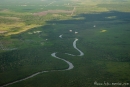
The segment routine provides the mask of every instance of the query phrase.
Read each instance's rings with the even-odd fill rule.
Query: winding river
[[[62,70],[58,70],[44,71],[38,72],[31,75],[25,78],[18,80],[17,80],[13,82],[11,82],[1,86],[0,87],[3,87],[13,84],[26,80],[35,76],[43,73],[57,71],[63,71],[70,70],[74,68],[74,65],[70,62],[64,59],[57,57],[56,54],[58,52],[55,52],[50,55],[55,58],[63,61],[67,63],[69,66],[67,69]],[[78,40],[79,39],[75,39],[73,43],[73,47],[78,51],[79,51],[80,55],[76,55],[79,56],[83,56],[85,54],[83,52],[76,47],[76,43]],[[65,54],[73,56],[77,56],[72,54],[67,53],[65,53]]]

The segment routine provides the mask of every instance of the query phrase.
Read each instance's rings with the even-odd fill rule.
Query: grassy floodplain
[[[45,73],[41,74],[29,79],[7,86],[8,87],[107,87],[129,87],[130,85],[130,38],[130,1],[128,0],[32,0],[21,0],[23,1],[15,0],[1,0],[0,3],[0,86],[14,81],[19,80],[38,72],[43,71],[50,71]],[[59,52],[55,55],[69,61],[74,65],[74,69],[66,71],[59,71],[51,72],[51,70],[62,70],[68,68],[68,65],[63,61],[53,58],[50,54],[54,52]],[[69,54],[79,55],[79,52],[73,48],[73,42],[76,38],[80,39],[77,42],[77,47],[86,55],[82,56],[73,56],[67,55],[64,53],[71,53]],[[63,34],[62,38],[58,37]],[[79,32],[76,35],[75,32]],[[72,32],[69,31],[72,30]]]

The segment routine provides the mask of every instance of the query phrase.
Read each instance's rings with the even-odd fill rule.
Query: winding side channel
[[[78,41],[78,39],[74,39],[76,40],[73,42],[73,47],[77,50],[79,51],[80,55],[77,56],[83,56],[85,54],[83,52],[76,47],[76,41]]]
[[[70,62],[64,59],[60,58],[56,56],[56,52],[55,52],[51,54],[51,56],[57,59],[59,59],[67,63],[69,66],[67,69],[62,70],[58,70],[44,71],[38,72],[27,77],[13,82],[11,82],[1,86],[0,87],[4,87],[10,85],[23,81],[33,77],[39,74],[41,74],[47,72],[61,71],[63,71],[70,70],[74,68],[74,65]],[[75,39],[73,43],[73,47],[77,50],[79,51],[80,55],[76,55],[79,56],[83,56],[85,54],[83,52],[76,47],[76,43],[78,40],[79,39]],[[72,56],[77,56],[72,54],[67,53],[64,53]]]

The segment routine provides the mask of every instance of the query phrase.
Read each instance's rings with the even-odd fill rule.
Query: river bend
[[[11,82],[1,86],[0,87],[3,87],[17,83],[28,79],[31,78],[32,78],[37,75],[48,72],[60,71],[64,71],[73,69],[74,67],[74,65],[70,62],[64,59],[57,57],[56,54],[58,52],[55,52],[50,55],[55,58],[63,61],[67,63],[69,66],[67,69],[59,70],[43,71],[39,72],[38,72],[31,75],[25,78],[18,80],[17,80],[13,82]],[[73,56],[82,56],[85,54],[83,52],[76,47],[76,43],[78,40],[79,39],[75,39],[73,43],[73,47],[78,51],[79,51],[80,55],[75,55],[67,53],[65,53],[65,54]]]

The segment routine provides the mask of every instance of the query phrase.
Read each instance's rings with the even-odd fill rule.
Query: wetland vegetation
[[[32,78],[27,79],[7,86],[8,87],[106,87],[107,84],[110,87],[129,87],[130,85],[130,38],[130,1],[128,0],[32,0],[1,0],[0,3],[0,87],[4,85],[27,77],[35,73],[42,71],[49,71],[44,73],[39,74]],[[63,59],[68,61],[73,64],[74,68],[70,70],[64,71],[57,71],[66,69],[70,66],[66,62],[56,59],[50,55],[55,52],[57,52],[56,56]],[[81,54],[73,47],[73,41],[77,38],[78,40],[76,44],[77,48],[81,50],[85,54],[82,56],[72,56]],[[62,38],[58,37],[62,34]],[[74,54],[72,55],[66,55],[68,54]],[[118,84],[115,83],[122,83]],[[54,72],[51,71],[54,70]]]

